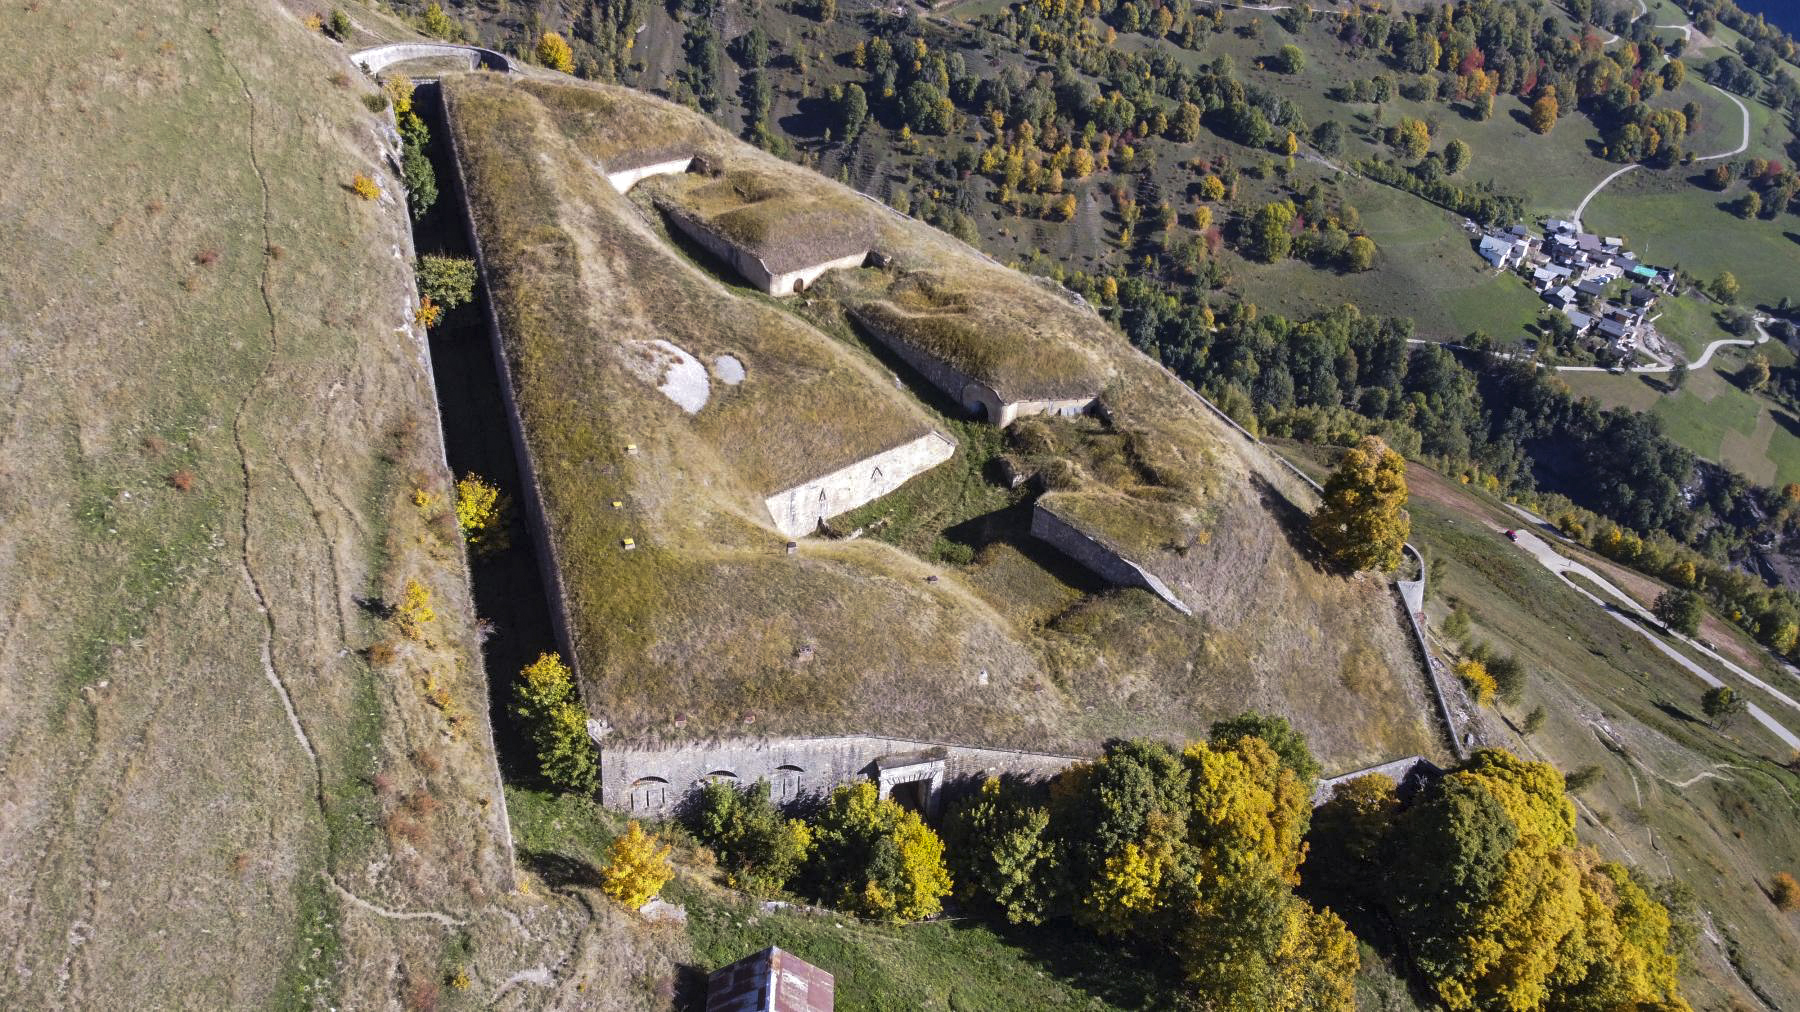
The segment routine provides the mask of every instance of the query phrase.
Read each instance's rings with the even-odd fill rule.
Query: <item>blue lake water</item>
[[[1738,6],[1749,13],[1762,13],[1768,21],[1780,27],[1791,35],[1800,35],[1800,0],[1737,0]]]

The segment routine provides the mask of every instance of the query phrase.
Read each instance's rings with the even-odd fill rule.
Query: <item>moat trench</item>
[[[509,418],[488,325],[486,283],[478,276],[472,300],[447,312],[427,334],[448,464],[457,479],[474,472],[502,490],[512,503],[510,543],[503,549],[469,552],[476,614],[490,627],[482,648],[498,762],[507,782],[535,782],[538,777],[534,751],[509,712],[510,690],[521,668],[545,652],[557,651],[551,607],[545,591],[543,561],[537,555],[523,509],[527,479],[511,439]],[[416,81],[413,110],[427,123],[431,135],[426,150],[436,176],[440,195],[425,215],[412,223],[416,253],[473,258],[469,223],[447,137],[449,128],[440,88],[435,81]]]

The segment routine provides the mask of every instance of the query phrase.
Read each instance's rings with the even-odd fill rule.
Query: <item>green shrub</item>
[[[416,269],[419,294],[447,308],[454,308],[466,303],[472,298],[476,277],[476,265],[472,259],[434,254],[427,254],[418,258]]]
[[[323,29],[328,36],[336,41],[343,42],[348,40],[353,30],[353,26],[347,14],[342,9],[333,9],[323,25]]]
[[[407,193],[409,209],[415,221],[423,218],[438,198],[438,188],[434,169],[420,146],[408,143],[403,150],[402,174]]]
[[[783,818],[770,799],[769,783],[761,780],[742,790],[722,780],[706,783],[685,821],[697,838],[713,849],[733,886],[759,896],[779,893],[803,864],[812,846],[812,830],[802,821]]]
[[[364,93],[362,99],[366,107],[373,113],[382,113],[388,106],[388,98],[384,92]]]

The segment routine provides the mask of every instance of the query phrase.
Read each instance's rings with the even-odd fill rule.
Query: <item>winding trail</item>
[[[1638,632],[1660,651],[1711,688],[1728,684],[1668,643],[1644,623],[1661,625],[1648,611],[1595,570],[1558,552],[1532,529],[1523,528],[1516,531],[1517,544],[1547,569],[1621,623]],[[1740,679],[1800,713],[1800,702],[1691,638],[1672,631],[1668,634],[1728,670]],[[1748,703],[1746,712],[1790,748],[1800,752],[1800,738],[1754,703]],[[1570,574],[1579,575],[1615,599],[1617,603],[1603,599],[1568,578]],[[1551,529],[1547,521],[1517,506],[1508,507],[1537,526]]]
[[[1740,143],[1732,150],[1693,158],[1694,162],[1714,161],[1735,156],[1747,150],[1749,144],[1751,123],[1748,108],[1738,97],[1710,82],[1702,81],[1736,105],[1742,118]],[[1635,163],[1618,169],[1601,180],[1582,200],[1571,218],[1578,228],[1582,226],[1582,216],[1591,201],[1607,186],[1619,177],[1640,166]],[[1680,29],[1690,41],[1696,31],[1691,23],[1680,25],[1656,25],[1657,28]],[[1648,9],[1645,0],[1637,0],[1641,12],[1631,20],[1634,22],[1647,15]],[[1619,41],[1618,36],[1613,35],[1603,43],[1609,45]]]

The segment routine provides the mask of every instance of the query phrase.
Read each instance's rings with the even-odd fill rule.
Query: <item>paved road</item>
[[[1740,143],[1734,150],[1711,155],[1696,157],[1694,161],[1707,161],[1727,158],[1744,152],[1748,146],[1750,134],[1750,116],[1747,108],[1737,96],[1709,82],[1702,82],[1720,93],[1738,107],[1742,117],[1742,130]]]
[[[1517,530],[1518,545],[1553,573],[1564,577],[1570,586],[1624,625],[1637,631],[1662,652],[1708,686],[1717,687],[1727,684],[1704,667],[1673,647],[1644,622],[1660,625],[1651,614],[1595,570],[1558,552],[1531,528]],[[1671,632],[1671,636],[1682,641],[1749,684],[1754,686],[1799,712],[1800,702],[1694,640]],[[1800,738],[1752,702],[1747,707],[1747,713],[1792,749],[1800,752]],[[1581,586],[1567,580],[1568,574],[1578,574],[1614,598],[1616,602],[1602,599]],[[1533,524],[1548,528],[1547,521],[1517,507],[1510,507]]]

